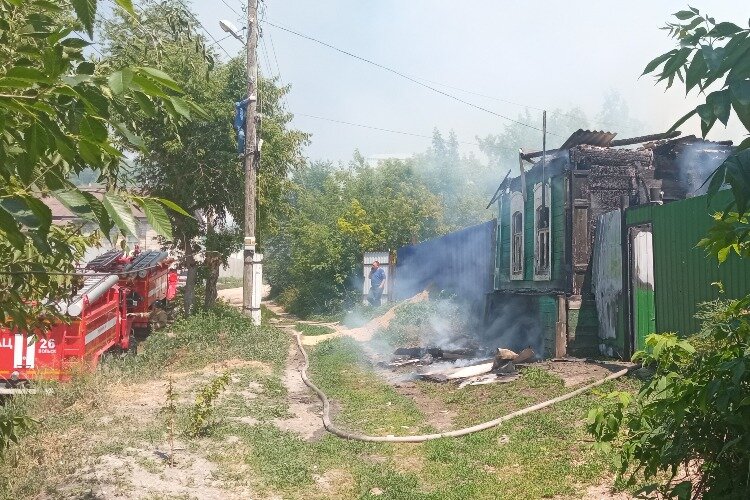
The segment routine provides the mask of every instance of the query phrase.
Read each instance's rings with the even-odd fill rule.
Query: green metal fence
[[[653,249],[655,328],[657,332],[674,332],[684,336],[698,332],[699,324],[695,317],[698,304],[719,298],[738,298],[750,293],[750,260],[744,260],[733,254],[720,266],[715,257],[707,256],[704,250],[696,247],[697,242],[706,235],[713,221],[711,215],[727,206],[731,198],[729,191],[722,191],[709,204],[707,196],[696,197],[667,204],[635,207],[626,211],[626,222],[628,226],[651,224],[653,237]],[[718,282],[722,283],[725,293],[719,293]],[[636,324],[636,338],[639,333]]]

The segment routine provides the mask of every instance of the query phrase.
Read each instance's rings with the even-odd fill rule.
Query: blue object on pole
[[[235,103],[235,116],[233,124],[237,136],[238,148],[238,154],[242,156],[245,152],[245,138],[246,106],[252,100],[248,96],[245,100]]]

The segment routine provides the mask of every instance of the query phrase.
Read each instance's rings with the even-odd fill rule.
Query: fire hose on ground
[[[323,404],[323,413],[322,417],[324,426],[327,431],[341,438],[369,442],[383,442],[416,443],[450,437],[459,437],[496,427],[505,422],[517,417],[543,409],[553,405],[573,398],[604,384],[610,380],[614,380],[625,375],[636,367],[634,366],[628,367],[571,392],[557,397],[522,409],[492,420],[472,426],[460,429],[438,433],[406,436],[373,436],[350,432],[342,430],[335,426],[330,417],[330,403],[327,395],[309,379],[307,372],[309,365],[309,357],[303,346],[300,333],[295,331],[294,334],[298,348],[305,360],[300,370],[301,377],[304,383],[314,391]]]

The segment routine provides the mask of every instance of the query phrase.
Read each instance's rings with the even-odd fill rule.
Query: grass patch
[[[307,336],[314,336],[330,334],[336,331],[332,328],[327,326],[321,325],[316,325],[305,323],[297,322],[295,325],[296,330]]]
[[[112,397],[136,383],[152,383],[156,407],[166,406],[166,388],[160,387],[166,372],[176,372],[202,368],[211,363],[234,359],[263,362],[269,367],[263,374],[251,366],[239,370],[237,385],[254,380],[263,388],[257,400],[252,403],[253,414],[262,419],[288,416],[284,390],[279,378],[288,350],[288,337],[277,329],[266,325],[257,327],[238,312],[225,306],[180,320],[167,329],[154,333],[141,345],[138,356],[107,360],[94,372],[80,371],[67,383],[38,382],[39,393],[9,398],[0,407],[0,413],[7,415],[26,414],[40,422],[21,439],[20,445],[10,447],[0,464],[0,498],[82,498],[89,497],[92,485],[82,480],[71,480],[93,465],[104,454],[123,456],[128,449],[164,447],[166,432],[166,418],[159,415],[145,422],[136,414],[121,415],[113,412]],[[195,396],[195,389],[181,389],[179,393],[188,400],[177,405],[178,435],[183,440],[188,410]],[[243,403],[228,397],[217,400],[216,423],[211,425],[210,433],[214,433],[231,411],[223,412],[233,405],[237,408]],[[52,394],[45,393],[46,387],[54,390]],[[248,414],[235,409],[236,414]]]
[[[243,286],[243,279],[235,277],[220,277],[217,282],[217,290],[222,290],[226,289],[239,288]]]
[[[413,400],[400,395],[392,386],[382,381],[369,367],[365,356],[356,342],[346,336],[327,340],[318,345],[312,353],[310,374],[314,380],[329,397],[342,404],[335,420],[356,430],[381,434],[408,434],[427,429],[424,418]]]
[[[264,325],[255,326],[250,319],[228,305],[220,304],[215,308],[177,321],[169,329],[156,332],[146,339],[138,356],[129,364],[132,371],[153,370],[163,370],[165,366],[174,369],[183,369],[200,367],[212,362],[219,362],[232,358],[265,362],[281,368],[286,358],[287,338],[279,329]]]
[[[342,440],[327,434],[310,442],[274,426],[274,419],[291,417],[287,391],[281,379],[289,347],[289,336],[267,325],[256,327],[237,311],[223,307],[175,323],[169,330],[151,335],[136,358],[112,362],[94,374],[82,374],[68,384],[54,384],[55,395],[36,394],[8,400],[0,412],[22,411],[39,418],[42,423],[0,462],[0,498],[90,498],[92,484],[81,477],[101,455],[131,456],[134,449],[162,449],[165,441],[165,419],[160,416],[141,423],[135,414],[114,414],[108,398],[118,388],[153,379],[157,399],[165,372],[182,373],[229,359],[260,361],[265,365],[246,364],[231,370],[231,383],[215,403],[215,419],[203,438],[189,439],[180,433],[179,438],[192,453],[199,453],[216,464],[215,475],[232,493],[251,491],[256,498],[324,499],[375,498],[376,488],[387,499],[534,498],[578,495],[613,472],[611,457],[594,451],[585,429],[586,412],[601,400],[592,393],[516,419],[500,427],[461,438],[437,440],[421,444],[366,443]],[[357,343],[346,336],[327,340],[310,349],[310,376],[333,400],[335,424],[353,431],[376,435],[420,434],[433,431],[419,405],[380,378]],[[453,384],[417,383],[423,395],[452,413],[455,428],[483,422],[567,392],[560,379],[539,367],[524,368],[519,379],[511,383],[459,388]],[[178,429],[184,429],[197,389],[181,389],[177,406]],[[637,382],[626,380],[607,383],[601,390],[636,390]],[[140,458],[135,462],[153,472],[162,469],[160,462]],[[256,425],[238,420],[247,416],[259,421]],[[217,376],[209,371],[205,379]]]
[[[270,309],[264,304],[261,304],[261,319],[262,323],[267,323],[272,319],[276,319],[280,316]]]

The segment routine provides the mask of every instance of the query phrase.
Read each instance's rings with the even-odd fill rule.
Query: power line
[[[433,136],[411,132],[390,129],[369,125],[351,122],[302,113],[296,113],[295,111],[294,116],[299,116],[335,123],[351,126],[374,130],[396,134],[416,137],[428,139],[432,139]],[[480,143],[465,141],[457,141],[458,143],[476,146],[480,146]],[[512,148],[502,148],[510,150]]]
[[[176,0],[185,10],[185,11],[189,13],[192,18],[210,38],[214,43],[218,45],[227,56],[231,59],[233,57],[229,53],[215,38],[205,27],[203,24],[184,2],[183,0]]]
[[[221,0],[222,4],[223,3],[237,15],[241,17],[244,15],[242,14],[235,9],[225,0]]]
[[[425,83],[419,79],[405,74],[397,70],[339,48],[318,39],[279,25],[265,19],[261,21],[271,26],[299,37],[319,44],[336,51],[394,74],[437,93],[461,103],[517,124],[526,127],[542,132],[542,129],[526,123],[519,121],[486,108],[434,87]],[[548,132],[547,134],[561,136]]]
[[[263,46],[263,49],[266,53],[266,58],[269,59],[267,49],[267,45],[265,42],[265,36],[267,32],[272,47],[274,59],[276,67],[276,74],[280,82],[283,81],[281,73],[280,67],[273,42],[272,36],[270,31],[266,32],[265,30],[261,32],[261,42]],[[260,18],[261,22],[265,20],[267,12],[267,7],[265,0],[261,0],[261,5]],[[286,109],[290,109],[288,102],[286,93],[281,93],[281,101]]]

